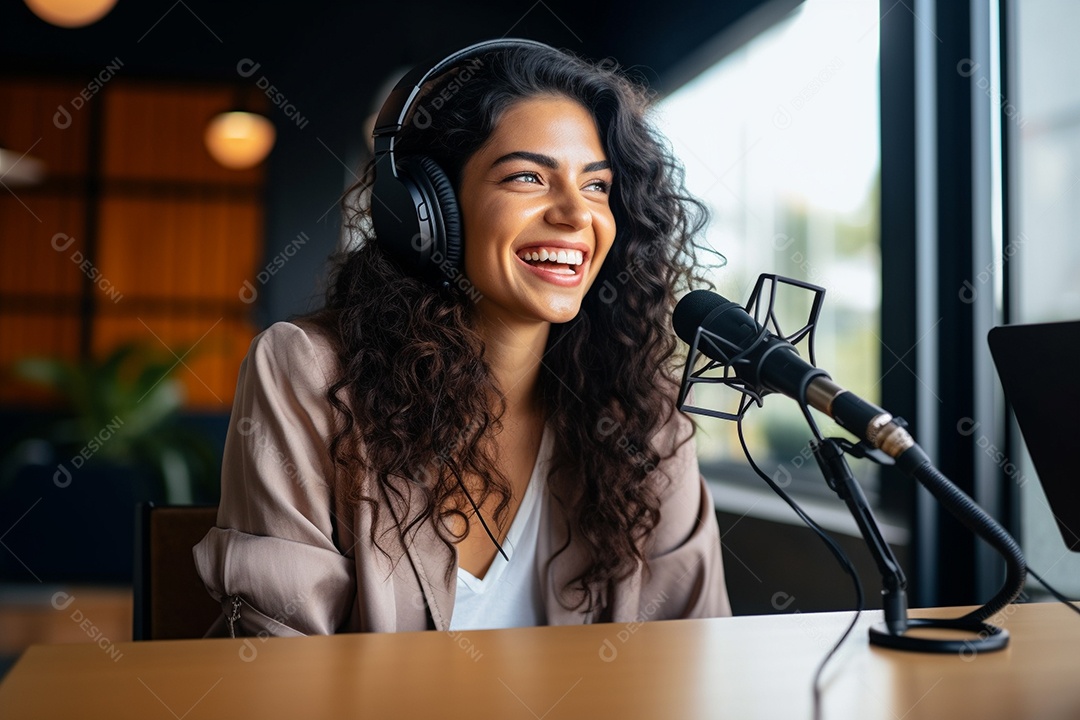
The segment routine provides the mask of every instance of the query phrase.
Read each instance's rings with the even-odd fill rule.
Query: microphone
[[[713,360],[732,368],[737,376],[756,390],[779,393],[805,403],[829,416],[845,429],[871,446],[896,459],[917,445],[902,424],[886,411],[838,385],[827,372],[806,362],[791,343],[765,329],[740,305],[708,290],[695,290],[684,296],[677,304],[672,319],[674,330],[682,340],[693,347],[700,330],[709,333],[721,342],[700,342],[696,348]],[[719,344],[731,349],[729,354]],[[923,456],[919,449],[914,455]]]
[[[814,451],[827,482],[848,504],[883,576],[883,602],[886,626],[870,628],[870,643],[895,649],[941,652],[990,651],[1006,647],[1009,632],[985,622],[1021,594],[1027,571],[1022,551],[1006,530],[938,470],[905,429],[903,421],[836,384],[826,372],[804,361],[792,343],[761,326],[743,307],[715,293],[698,289],[681,298],[671,318],[677,335],[698,351],[730,370],[758,395],[776,391],[821,411],[872,448],[894,458],[897,467],[922,484],[954,516],[994,548],[1006,560],[1006,583],[988,603],[958,619],[907,619],[904,589],[906,582],[840,452],[834,440],[826,439]],[[977,633],[977,640],[954,641],[906,635],[907,627],[940,627]],[[684,396],[695,357],[688,359],[680,402]],[[759,296],[763,279],[777,277],[762,275],[754,295]],[[832,457],[818,453],[831,448]]]

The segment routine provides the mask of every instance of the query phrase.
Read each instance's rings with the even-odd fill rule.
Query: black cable
[[[480,521],[484,529],[504,559],[509,563],[509,559],[505,552],[493,533],[490,530],[481,513],[479,508],[472,498],[461,478],[454,467],[448,463],[446,463],[453,473],[466,497],[469,501],[475,512],[476,516]]]
[[[841,547],[811,518],[802,509],[781,487],[760,468],[754,460],[746,443],[743,428],[742,415],[736,422],[740,443],[748,462],[752,468],[792,509],[809,528],[814,531],[830,550],[845,572],[852,578],[856,593],[856,613],[838,640],[822,660],[815,671],[812,687],[813,697],[813,716],[815,720],[821,720],[821,678],[826,666],[848,637],[856,625],[864,608],[864,595],[860,580],[852,563]]]
[[[1080,615],[1080,609],[1071,600],[1054,588],[1046,581],[1041,577],[1032,569],[1028,566],[1027,572],[1049,591],[1054,597],[1063,603],[1072,610]]]

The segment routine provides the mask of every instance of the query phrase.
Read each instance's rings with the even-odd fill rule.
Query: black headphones
[[[432,65],[421,65],[406,74],[397,84],[380,110],[374,127],[375,179],[372,187],[371,214],[376,238],[381,248],[407,272],[438,287],[447,288],[461,273],[463,260],[462,229],[457,199],[448,176],[434,160],[425,156],[396,157],[395,150],[402,127],[419,97],[423,85],[446,72],[484,54],[504,49],[523,48],[554,50],[550,46],[535,41],[520,39],[503,39],[478,43],[460,50]],[[430,115],[421,104],[413,115],[412,122],[423,130],[425,122],[430,123]]]

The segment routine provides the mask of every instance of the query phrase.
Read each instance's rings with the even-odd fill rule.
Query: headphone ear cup
[[[429,190],[434,200],[428,206],[434,209],[433,214],[441,215],[441,225],[443,229],[445,241],[442,245],[446,266],[455,269],[461,269],[463,261],[463,247],[459,205],[451,181],[438,163],[426,156],[418,156],[416,159],[426,180],[431,184]]]
[[[434,284],[438,285],[447,283],[451,276],[450,269],[458,270],[462,267],[463,255],[459,206],[452,184],[445,172],[434,160],[426,156],[406,156],[397,161],[398,171],[404,182],[410,183],[419,195],[425,207],[425,212],[416,211],[418,215],[430,217],[432,232],[431,252],[424,253],[418,259],[417,268],[420,275]]]

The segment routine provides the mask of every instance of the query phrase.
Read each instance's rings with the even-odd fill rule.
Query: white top
[[[525,493],[502,546],[509,560],[497,552],[483,579],[479,579],[459,566],[457,576],[454,607],[449,626],[449,630],[490,629],[546,625],[546,616],[540,584],[541,568],[537,568],[537,551],[543,495],[546,488],[547,461],[549,455],[547,427],[545,423],[537,459]]]

